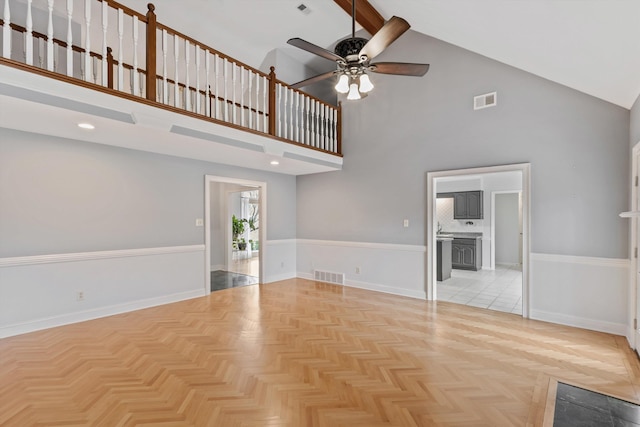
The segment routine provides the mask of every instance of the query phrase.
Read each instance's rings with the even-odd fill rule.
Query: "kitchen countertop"
[[[469,238],[473,239],[478,238],[482,238],[483,233],[479,232],[446,232],[444,231],[440,233],[439,234],[451,236],[453,237],[443,237],[446,238]],[[441,238],[436,236],[438,240],[439,239]]]

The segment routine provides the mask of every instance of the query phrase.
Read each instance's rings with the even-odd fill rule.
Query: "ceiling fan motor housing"
[[[335,53],[350,62],[353,60],[349,57],[355,56],[355,60],[358,61],[358,55],[362,48],[367,44],[368,40],[363,38],[354,37],[352,38],[348,38],[341,41],[337,44],[334,50]]]

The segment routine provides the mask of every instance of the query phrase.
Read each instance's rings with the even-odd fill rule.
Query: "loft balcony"
[[[271,161],[279,160],[278,172],[298,175],[341,169],[341,109],[279,81],[274,68],[266,73],[234,59],[159,22],[153,5],[143,14],[110,0],[2,0],[0,12],[0,106],[0,127],[15,129],[177,156],[266,170],[274,170]],[[81,121],[91,122],[97,129],[88,132],[75,126]]]

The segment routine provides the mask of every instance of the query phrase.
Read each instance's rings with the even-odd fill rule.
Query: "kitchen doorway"
[[[216,290],[263,283],[263,262],[265,249],[266,229],[266,183],[246,180],[206,175],[205,180],[205,283],[206,294]]]
[[[427,268],[427,294],[429,299],[447,301],[529,316],[529,194],[530,164],[509,165],[428,173]],[[451,277],[444,276],[440,273],[448,269],[439,262],[441,255],[451,253]],[[499,204],[496,209],[496,196]]]

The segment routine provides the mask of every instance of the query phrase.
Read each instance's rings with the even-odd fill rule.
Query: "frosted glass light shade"
[[[360,82],[359,91],[363,93],[367,93],[371,91],[374,87],[374,86],[371,82],[368,75],[363,73],[360,77]]]
[[[343,74],[342,74],[339,79],[338,83],[335,86],[335,90],[340,93],[347,93],[349,90],[349,79],[347,75]]]
[[[352,83],[350,86],[349,92],[347,98],[347,100],[355,100],[362,99],[358,90],[358,86],[356,83]]]

